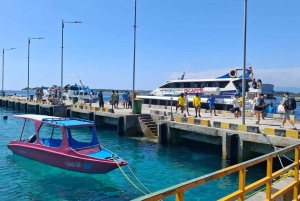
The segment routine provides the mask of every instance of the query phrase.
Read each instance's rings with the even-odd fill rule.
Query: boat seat
[[[46,146],[53,147],[57,147],[57,148],[61,146],[62,142],[62,140],[60,139],[54,139],[44,138],[40,138],[40,141]]]

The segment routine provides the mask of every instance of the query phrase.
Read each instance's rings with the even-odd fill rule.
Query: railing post
[[[294,177],[294,181],[297,182],[294,187],[293,200],[296,200],[294,201],[298,200],[298,191],[299,193],[298,189],[299,171],[299,147],[296,147],[295,150],[295,157],[294,155],[295,160]]]
[[[176,201],[184,201],[184,191],[182,191],[178,193],[176,195]]]
[[[271,200],[272,191],[271,193],[272,185],[272,169],[273,157],[272,157],[268,159],[267,160],[267,169],[266,173],[267,171],[266,177],[270,178],[269,179],[266,184],[266,200],[269,200],[267,201]]]
[[[239,190],[243,192],[242,193],[238,200],[239,201],[244,201],[245,199],[245,187],[246,173],[246,169],[244,168],[240,170],[239,171]]]

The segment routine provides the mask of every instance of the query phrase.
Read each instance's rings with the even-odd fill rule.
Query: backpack
[[[296,108],[296,103],[295,98],[287,98],[285,102],[285,109],[290,110],[295,110]]]
[[[264,99],[265,98],[259,97],[258,96],[257,102],[255,104],[256,107],[261,107],[261,108],[265,106]]]

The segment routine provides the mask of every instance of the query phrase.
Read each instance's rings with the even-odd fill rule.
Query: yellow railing
[[[212,173],[182,183],[141,197],[133,200],[136,201],[143,201],[141,200],[153,201],[160,200],[175,194],[176,198],[176,201],[184,201],[184,193],[185,191],[208,182],[228,175],[239,171],[239,181],[238,190],[218,200],[221,201],[234,200],[238,199],[240,201],[246,200],[245,199],[246,194],[266,184],[266,198],[265,200],[269,201],[274,200],[285,193],[292,189],[293,189],[293,200],[299,200],[300,198],[298,189],[299,179],[299,150],[300,144],[296,144],[282,149],[242,163],[228,167]],[[246,186],[246,169],[252,166],[265,161],[267,162],[266,176],[263,178],[253,183]],[[293,168],[294,168],[294,181],[289,184],[272,195],[271,189],[272,185],[272,180],[277,178],[284,174]],[[273,158],[293,150],[294,150],[294,163],[291,164],[275,172],[272,171],[273,162]]]

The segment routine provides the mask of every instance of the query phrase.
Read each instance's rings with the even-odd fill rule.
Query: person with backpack
[[[265,105],[265,102],[263,96],[259,93],[258,92],[257,97],[255,97],[253,101],[254,105],[254,115],[256,119],[256,124],[259,124],[261,115]]]
[[[296,109],[296,103],[295,98],[289,97],[289,92],[286,92],[285,91],[283,100],[285,112],[283,113],[284,117],[283,116],[282,126],[281,124],[280,128],[284,128],[284,124],[286,123],[286,119],[291,124],[293,128],[291,129],[296,130],[297,130],[297,129],[294,124],[294,123],[290,118],[290,111],[292,111]]]

